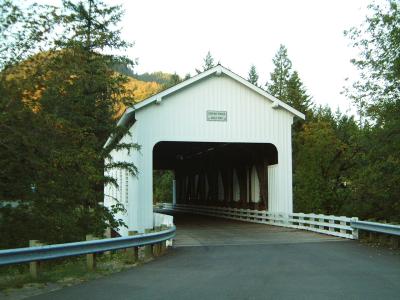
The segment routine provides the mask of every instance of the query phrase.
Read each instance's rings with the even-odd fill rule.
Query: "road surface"
[[[217,299],[400,299],[400,256],[396,253],[388,250],[374,248],[352,241],[297,230],[191,215],[176,215],[177,231],[175,245],[167,254],[147,264],[97,280],[66,288],[50,293],[37,296],[29,299],[110,299],[114,300],[125,299],[188,299],[192,300]]]

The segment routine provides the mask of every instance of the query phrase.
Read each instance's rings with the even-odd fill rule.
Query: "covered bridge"
[[[129,153],[122,151],[111,153],[114,161],[132,161],[138,169],[138,175],[133,177],[123,170],[114,170],[109,173],[117,179],[120,188],[106,186],[104,204],[109,207],[118,201],[125,206],[127,212],[118,216],[124,220],[128,228],[121,228],[120,233],[125,236],[128,230],[136,230],[140,232],[153,227],[153,170],[166,169],[174,171],[174,202],[218,206],[245,207],[288,213],[292,212],[292,158],[291,129],[294,117],[305,119],[303,114],[222,66],[219,65],[157,94],[127,109],[118,124],[129,124],[131,136],[125,135],[120,141],[138,143],[142,150]]]

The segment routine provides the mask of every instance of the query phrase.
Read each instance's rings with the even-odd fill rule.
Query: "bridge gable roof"
[[[136,104],[132,107],[127,109],[125,114],[142,109],[142,108],[154,103],[160,103],[164,97],[177,92],[199,81],[211,76],[220,76],[224,75],[229,77],[238,82],[244,85],[250,89],[263,96],[266,100],[270,101],[273,108],[277,109],[281,108],[287,111],[291,114],[301,119],[305,119],[305,115],[267,92],[259,87],[258,87],[226,68],[221,65],[218,65],[210,69],[188,79],[167,89],[148,98]]]

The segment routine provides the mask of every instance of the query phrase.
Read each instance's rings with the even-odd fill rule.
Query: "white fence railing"
[[[178,211],[225,218],[249,222],[280,226],[311,231],[350,239],[358,239],[358,230],[351,227],[351,222],[357,221],[359,218],[354,218],[323,215],[322,214],[286,213],[275,213],[264,210],[261,211],[257,210],[234,208],[224,207],[216,207],[199,205],[181,204],[172,205],[171,203],[164,203],[162,208]]]
[[[168,215],[159,213],[153,213],[154,227],[166,226],[169,227],[173,226],[173,216]]]

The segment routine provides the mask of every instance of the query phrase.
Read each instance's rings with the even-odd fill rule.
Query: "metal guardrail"
[[[362,230],[377,232],[391,235],[395,235],[400,236],[400,225],[396,225],[380,223],[375,222],[359,221],[352,221],[351,223],[351,227]]]
[[[106,251],[115,250],[133,247],[138,247],[152,244],[156,244],[171,239],[175,236],[176,228],[177,227],[173,226],[166,230],[158,232],[139,235],[126,237],[112,238],[87,241],[40,246],[14,249],[0,250],[0,266],[13,264],[47,260],[65,257],[104,252]]]

